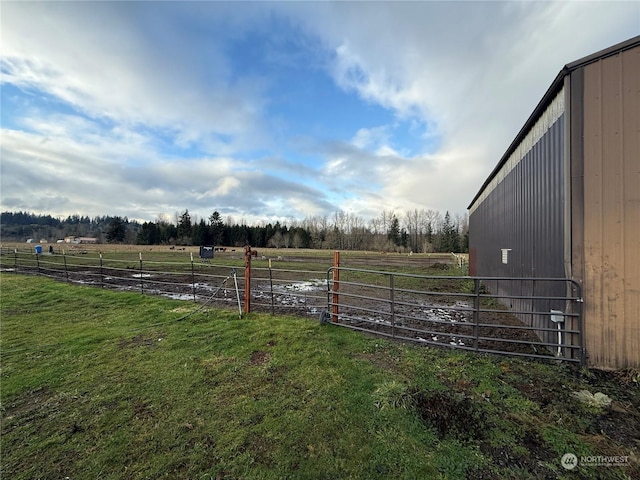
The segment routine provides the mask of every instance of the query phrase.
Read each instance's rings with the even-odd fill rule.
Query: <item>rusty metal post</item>
[[[258,252],[251,249],[250,245],[246,244],[245,247],[245,285],[244,308],[244,313],[246,314],[250,313],[251,287],[251,257],[256,257]]]
[[[250,300],[251,268],[251,248],[249,245],[245,245],[245,269],[244,278],[245,282],[244,289],[244,313],[246,314],[250,313]]]
[[[339,306],[339,280],[340,274],[339,270],[340,266],[340,252],[335,250],[333,260],[333,285],[332,308],[332,322],[336,323],[338,322]]]

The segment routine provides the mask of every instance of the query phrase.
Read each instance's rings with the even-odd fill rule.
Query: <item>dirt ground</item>
[[[487,310],[474,317],[471,295],[460,296],[463,286],[459,280],[440,278],[424,285],[398,291],[395,298],[389,301],[389,291],[385,285],[346,284],[341,286],[338,317],[332,317],[342,326],[433,345],[470,350],[508,352],[517,354],[547,356],[552,355],[548,348],[512,314],[495,311],[496,305],[480,305]],[[190,263],[186,262],[171,272],[162,271],[164,265],[147,261],[140,270],[135,261],[110,267],[98,267],[96,259],[89,258],[101,246],[91,245],[85,264],[83,254],[76,252],[78,258],[68,262],[65,268],[48,266],[44,258],[41,265],[20,265],[17,270],[23,273],[42,274],[63,281],[122,291],[138,292],[233,309],[244,308],[244,268],[198,263],[189,273]],[[332,260],[329,252],[267,250],[253,259],[251,302],[251,311],[298,315],[319,319],[324,311],[333,313],[331,283],[327,276]],[[383,254],[374,252],[346,252],[342,257],[342,265],[355,269],[380,270],[386,269],[401,273],[407,269],[441,276],[449,268],[458,265],[454,256],[434,255]],[[244,252],[240,249],[231,249],[218,255],[228,261],[244,260]],[[169,246],[146,247],[164,255]],[[3,270],[9,270],[10,261],[3,259]],[[295,264],[303,264],[307,270],[296,269]],[[133,250],[143,246],[127,246]],[[275,268],[268,268],[271,259]],[[378,282],[375,278],[365,282]]]

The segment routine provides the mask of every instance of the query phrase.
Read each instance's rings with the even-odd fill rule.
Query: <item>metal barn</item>
[[[470,275],[499,277],[564,278],[575,280],[582,288],[582,334],[588,366],[606,369],[640,368],[640,36],[566,65],[559,73],[531,115],[470,204]],[[551,315],[539,315],[522,318],[533,327],[548,327]],[[514,292],[511,281],[492,285],[504,294],[524,294],[521,282]],[[548,291],[535,293],[550,296],[566,293]],[[549,337],[551,332],[540,332],[538,336]],[[550,305],[562,312],[564,305]],[[509,306],[518,309],[517,299]]]

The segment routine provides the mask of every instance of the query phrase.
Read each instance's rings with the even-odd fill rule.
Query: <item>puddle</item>
[[[306,281],[294,282],[286,284],[273,285],[273,297],[274,303],[278,306],[304,309],[308,314],[315,315],[319,314],[324,307],[325,298],[318,300],[318,292],[324,292],[327,284],[327,280],[317,279]],[[271,290],[269,285],[260,285],[253,295],[254,299],[271,302]]]
[[[317,279],[311,279],[313,280],[292,283],[288,284],[280,285],[274,285],[274,291],[301,292],[310,292],[322,290],[325,290],[327,286],[327,280]]]
[[[162,296],[168,298],[176,300],[180,300],[184,301],[193,300],[193,294],[173,294],[161,293]]]

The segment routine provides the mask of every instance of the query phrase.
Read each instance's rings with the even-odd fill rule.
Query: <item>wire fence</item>
[[[244,259],[228,256],[219,262],[205,261],[191,257],[190,261],[149,260],[141,253],[128,259],[107,258],[107,256],[77,249],[65,254],[36,253],[4,248],[0,253],[0,267],[1,271],[44,276],[67,282],[120,291],[138,292],[144,294],[157,295],[179,300],[202,302],[206,300],[213,306],[243,310],[249,297],[252,311],[309,316],[318,316],[326,307],[326,272],[330,266],[330,259],[325,257],[327,263],[317,262],[313,268],[274,268],[271,261],[255,261],[249,271],[253,272],[248,287]]]
[[[354,254],[342,256],[349,266],[341,265],[340,252],[335,252],[333,258],[326,255],[259,256],[249,248],[209,260],[195,259],[184,251],[180,261],[167,261],[167,255],[137,252],[112,258],[101,253],[76,248],[67,253],[41,253],[4,248],[0,250],[0,270],[48,277],[67,282],[120,291],[136,292],[238,310],[241,315],[252,311],[313,317],[344,327],[388,337],[442,347],[534,358],[553,358],[584,364],[580,286],[568,279],[549,279],[487,278],[445,275],[434,276],[402,272],[407,269],[432,271],[460,268],[460,257],[417,257],[394,255]],[[384,271],[367,267],[385,265]]]

